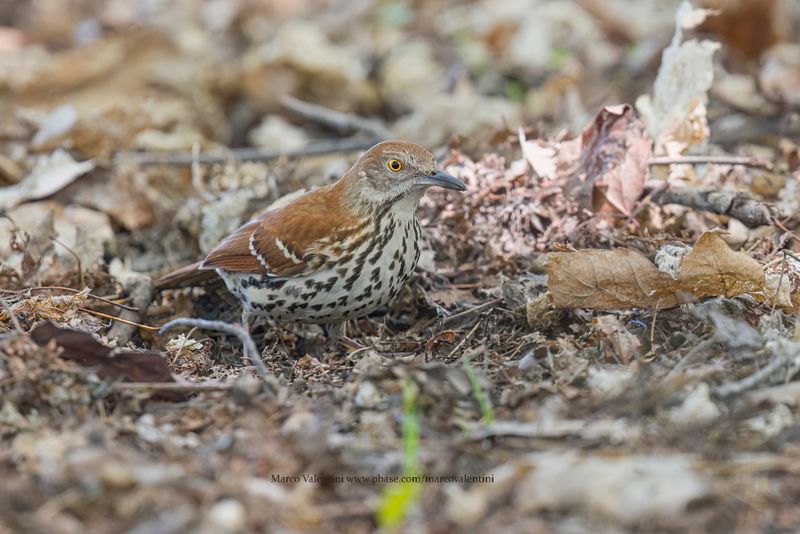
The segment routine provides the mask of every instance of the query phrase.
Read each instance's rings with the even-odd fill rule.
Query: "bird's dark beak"
[[[429,186],[436,186],[458,191],[466,191],[466,186],[461,180],[441,170],[435,170],[429,175],[422,178],[419,183]]]

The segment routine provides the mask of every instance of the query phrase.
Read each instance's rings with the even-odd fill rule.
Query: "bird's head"
[[[429,187],[436,186],[463,192],[467,189],[462,181],[449,174],[437,169],[435,158],[428,150],[416,144],[403,141],[391,140],[378,143],[363,154],[345,176],[350,193],[356,197],[361,204],[381,205],[406,199],[410,200],[415,204]]]

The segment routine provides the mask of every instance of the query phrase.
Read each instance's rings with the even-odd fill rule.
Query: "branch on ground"
[[[652,195],[652,201],[659,205],[676,204],[699,210],[732,217],[740,221],[745,225],[752,228],[767,225],[772,225],[776,219],[781,217],[777,207],[769,203],[755,200],[742,193],[716,190],[703,190],[683,185],[679,186],[671,185],[660,191],[655,191]]]
[[[194,154],[190,151],[182,152],[146,152],[120,151],[115,154],[115,162],[119,164],[127,162],[143,165],[166,165],[189,166],[196,164],[219,164],[231,161],[257,161],[262,162],[275,160],[284,157],[288,158],[321,155],[342,152],[349,152],[365,150],[375,144],[379,140],[373,139],[351,138],[315,142],[296,150],[271,150],[262,148],[252,147],[231,149],[221,154]]]
[[[303,117],[332,128],[342,133],[360,131],[379,139],[386,139],[391,137],[389,129],[379,120],[366,118],[356,114],[337,111],[317,104],[304,101],[289,95],[284,95],[281,99],[281,104],[289,110]]]

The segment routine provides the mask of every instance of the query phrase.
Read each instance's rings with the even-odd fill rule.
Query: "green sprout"
[[[382,493],[377,513],[377,521],[381,528],[392,529],[400,526],[418,499],[421,491],[421,485],[407,480],[387,486]],[[403,409],[402,434],[404,449],[404,469],[403,476],[407,478],[419,475],[418,459],[420,438],[420,425],[416,407],[417,387],[411,379],[406,378],[403,389]]]
[[[565,64],[570,55],[570,51],[568,49],[559,47],[554,49],[549,60],[549,66],[554,70],[560,70]]]
[[[468,362],[464,362],[463,367],[470,382],[473,394],[478,404],[482,414],[483,420],[486,425],[491,425],[494,420],[493,410],[490,402],[482,387],[481,386],[476,373],[472,367]]]

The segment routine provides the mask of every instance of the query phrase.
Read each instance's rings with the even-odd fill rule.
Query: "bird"
[[[334,183],[308,191],[275,208],[267,210],[244,224],[224,239],[200,261],[163,276],[154,284],[160,289],[179,287],[198,282],[216,273],[242,304],[242,324],[247,330],[251,318],[261,316],[279,322],[311,323],[322,326],[330,338],[348,348],[360,348],[359,344],[345,335],[346,321],[365,316],[394,299],[413,274],[420,256],[421,227],[416,213],[420,199],[431,186],[462,192],[467,190],[462,181],[438,168],[433,154],[421,146],[407,141],[387,140],[372,146]]]

